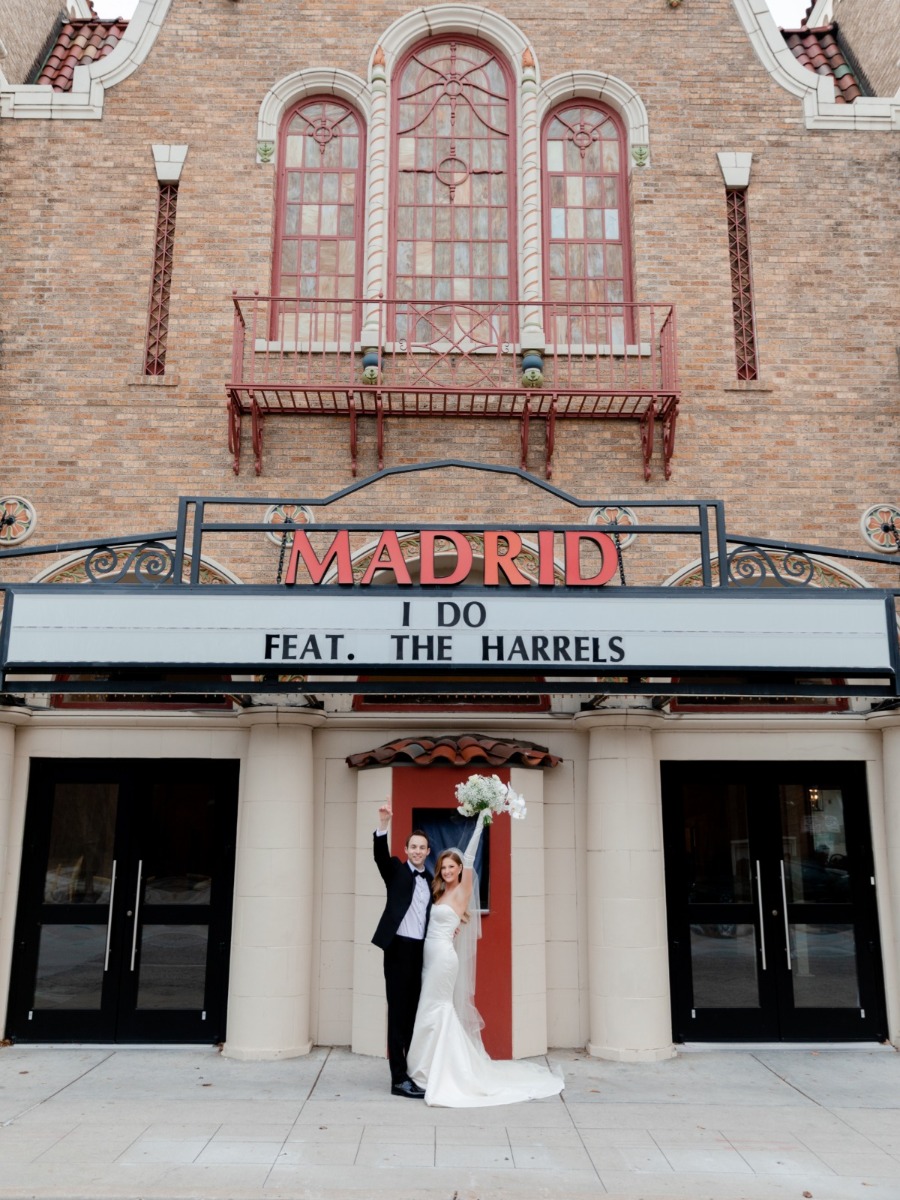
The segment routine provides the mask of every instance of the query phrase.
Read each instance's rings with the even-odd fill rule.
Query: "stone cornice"
[[[900,131],[900,93],[894,97],[860,97],[851,104],[836,104],[834,79],[827,75],[818,75],[801,66],[783,39],[765,0],[732,0],[737,15],[762,65],[779,85],[802,101],[805,127],[813,130]],[[23,119],[102,119],[105,91],[130,76],[148,56],[171,5],[171,0],[140,0],[123,37],[108,56],[87,65],[76,67],[71,91],[57,92],[47,85],[15,85],[0,81],[0,117]],[[513,23],[489,9],[461,3],[414,9],[397,19],[386,31],[379,48],[374,49],[369,71],[372,79],[376,54],[386,55],[388,72],[399,54],[418,37],[449,32],[471,32],[494,43],[508,54],[521,83],[522,61],[537,62],[531,45]],[[633,141],[640,121],[631,121]],[[260,135],[259,141],[272,140],[266,135]],[[537,86],[541,84],[535,67]]]

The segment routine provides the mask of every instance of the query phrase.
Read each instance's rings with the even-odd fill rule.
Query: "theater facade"
[[[394,851],[417,825],[438,849],[465,840],[453,788],[474,772],[496,774],[526,797],[526,821],[494,821],[481,849],[483,932],[477,997],[491,1054],[521,1057],[574,1046],[602,1058],[653,1062],[689,1043],[900,1043],[900,498],[896,493],[897,87],[877,46],[849,43],[826,0],[795,31],[781,31],[755,0],[596,6],[590,17],[452,4],[361,12],[275,0],[141,0],[130,22],[101,20],[79,0],[58,20],[51,2],[43,39],[6,12],[9,74],[0,84],[9,294],[3,317],[3,446],[0,523],[0,1026],[15,1043],[220,1044],[232,1058],[288,1058],[324,1043],[382,1056],[386,1023],[380,953],[369,941],[384,900],[370,845],[379,803],[392,796]],[[887,40],[900,37],[890,5],[873,4]]]

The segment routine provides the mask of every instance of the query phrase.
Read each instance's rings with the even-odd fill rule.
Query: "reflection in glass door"
[[[237,763],[207,761],[33,760],[20,889],[7,1036],[28,1041],[220,1041],[224,1036],[237,788]]]
[[[663,765],[663,797],[674,1040],[881,1040],[886,1032],[871,848],[863,766],[841,764],[668,763]]]

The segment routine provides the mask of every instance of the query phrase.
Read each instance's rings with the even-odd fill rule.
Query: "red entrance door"
[[[506,816],[496,819],[485,833],[490,839],[490,911],[482,914],[482,938],[479,944],[476,983],[476,1004],[485,1024],[482,1036],[486,1050],[493,1058],[510,1058],[512,1054],[510,821]],[[410,766],[394,768],[392,775],[393,804],[392,853],[402,858],[405,840],[413,827],[413,811],[424,809],[456,811],[454,788],[473,773],[471,768],[439,767],[418,768]],[[496,775],[505,782],[509,783],[509,770],[481,771]]]

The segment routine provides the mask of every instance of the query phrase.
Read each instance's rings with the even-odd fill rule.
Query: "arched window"
[[[361,119],[348,104],[331,96],[305,99],[286,114],[279,143],[280,153],[272,291],[275,296],[295,298],[350,299],[362,295],[361,227],[364,208],[364,129]]]
[[[402,60],[395,79],[393,124],[392,239],[390,263],[390,294],[397,299],[396,336],[419,342],[434,342],[442,331],[454,338],[467,333],[478,342],[512,337],[515,266],[509,247],[515,231],[513,83],[507,66],[491,47],[462,36],[450,39],[431,40],[417,46]]]
[[[553,305],[548,336],[557,343],[600,342],[621,342],[626,326],[624,304],[632,300],[627,207],[626,139],[619,119],[603,105],[585,100],[567,101],[550,112],[543,130],[543,197],[545,261],[544,299]],[[596,304],[615,306],[597,310]]]

